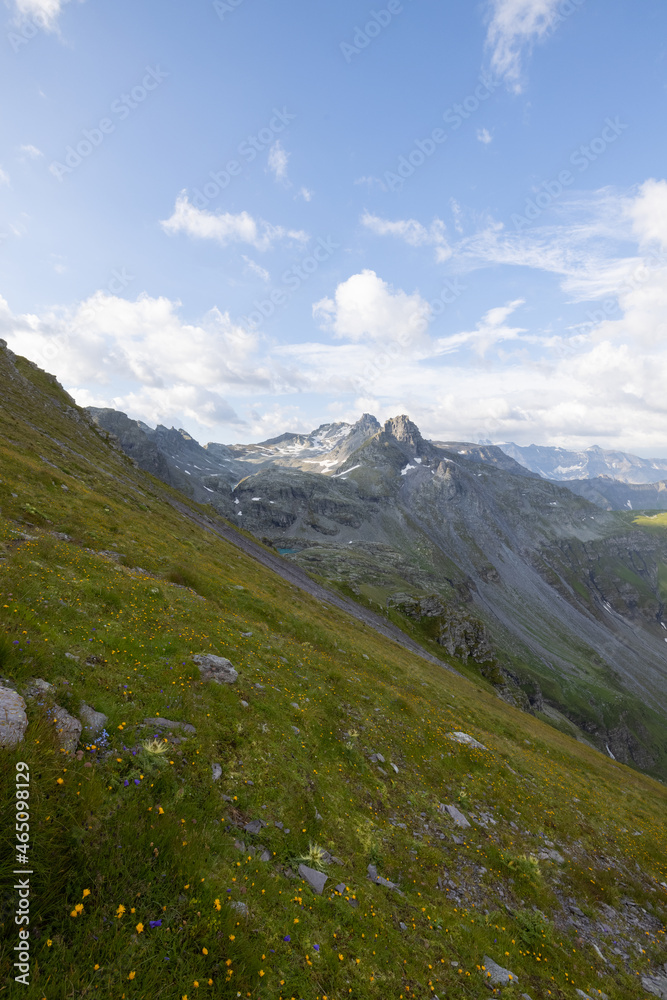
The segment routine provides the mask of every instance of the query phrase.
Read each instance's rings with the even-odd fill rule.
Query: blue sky
[[[667,8],[657,0],[634,7],[620,0],[490,0],[480,3],[403,0],[273,3],[263,0],[216,1],[8,0],[4,11],[0,164],[0,333],[14,349],[54,372],[81,404],[111,405],[147,422],[185,427],[200,440],[247,441],[372,412],[381,419],[406,411],[430,437],[620,447],[646,455],[667,456],[667,347],[667,199],[665,129]]]

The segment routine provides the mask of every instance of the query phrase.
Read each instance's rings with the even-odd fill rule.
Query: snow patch
[[[404,476],[411,470],[414,470],[416,467],[408,463],[401,471],[401,475]]]
[[[347,474],[361,467],[361,463],[353,467],[331,477],[332,478],[338,478]]]

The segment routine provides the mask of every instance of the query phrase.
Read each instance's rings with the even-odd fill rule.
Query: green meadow
[[[2,997],[197,1000],[213,996],[297,1000],[522,997],[576,1000],[578,991],[612,1000],[651,1000],[641,981],[667,959],[667,789],[500,699],[485,686],[416,657],[335,608],[317,601],[172,508],[169,488],[139,470],[95,428],[49,376],[0,350],[0,677],[23,693],[40,677],[55,689],[26,699],[28,726],[23,743],[0,751],[2,827]],[[15,911],[14,785],[17,761],[30,768],[30,988],[14,982]],[[77,717],[83,702],[108,717],[103,731],[66,751],[47,712],[55,703]],[[228,658],[240,675],[232,686],[204,681],[192,656],[208,653]],[[297,872],[302,863],[328,876],[321,896]],[[491,982],[486,956],[513,975],[503,984]],[[460,829],[440,806],[455,805],[471,824]],[[451,737],[461,731],[480,744],[470,746]],[[158,717],[195,729],[160,727]],[[370,880],[369,865],[392,886]],[[256,819],[264,824],[256,834],[244,829]],[[212,509],[187,506],[216,520]]]

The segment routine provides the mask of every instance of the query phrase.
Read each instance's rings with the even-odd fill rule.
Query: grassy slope
[[[15,761],[28,761],[32,775],[32,984],[29,991],[9,980],[4,996],[151,998],[225,996],[329,998],[487,997],[481,966],[486,953],[519,976],[521,994],[575,999],[575,987],[619,998],[644,997],[638,975],[665,958],[664,936],[667,831],[665,787],[610,760],[505,704],[471,683],[416,658],[278,579],[221,540],[190,525],[160,498],[169,491],[114,452],[84,423],[76,423],[26,386],[3,380],[0,420],[0,673],[21,687],[35,675],[55,684],[57,702],[75,713],[82,700],[108,715],[107,735],[77,756],[62,752],[36,701],[28,702],[30,725],[22,746],[0,753],[3,830],[9,830]],[[559,900],[569,896],[591,920],[603,902],[622,911],[621,896],[646,908],[649,931],[613,925],[613,937],[594,936],[609,965],[597,956],[585,927],[567,928]],[[157,715],[194,724],[197,731],[160,761],[142,749],[144,718]],[[316,898],[302,881],[284,877],[315,841],[344,861],[327,867],[327,892]],[[4,841],[1,973],[6,983],[16,939],[11,871],[15,862]],[[191,655],[209,650],[231,658],[241,677],[232,688],[201,683]],[[492,807],[496,825],[472,825],[455,844],[451,822],[436,811],[439,802],[456,802],[469,813]],[[566,864],[525,862],[546,837],[556,844]],[[264,844],[273,857],[268,863],[234,847],[236,838]],[[403,896],[371,883],[366,876],[368,863],[402,887]],[[23,363],[22,370],[39,389],[68,404],[49,380]],[[289,834],[270,824],[254,839],[238,826],[258,817],[283,823]],[[481,739],[488,750],[470,750],[446,738],[455,729]],[[368,761],[368,750],[384,754],[386,775]],[[98,553],[115,547],[125,556],[119,562]],[[222,765],[222,778],[213,784],[210,763]],[[248,917],[233,909],[227,901],[247,903]],[[630,958],[622,960],[611,952],[614,940]],[[439,877],[451,880],[446,892],[436,887]]]

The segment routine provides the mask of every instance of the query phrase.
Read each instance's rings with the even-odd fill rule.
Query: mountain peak
[[[386,421],[383,428],[383,432],[387,435],[392,437],[397,441],[417,449],[425,442],[418,427],[405,415],[400,415]]]
[[[367,431],[372,435],[381,430],[381,425],[375,416],[371,414],[365,413],[351,426],[350,434],[356,431]]]

